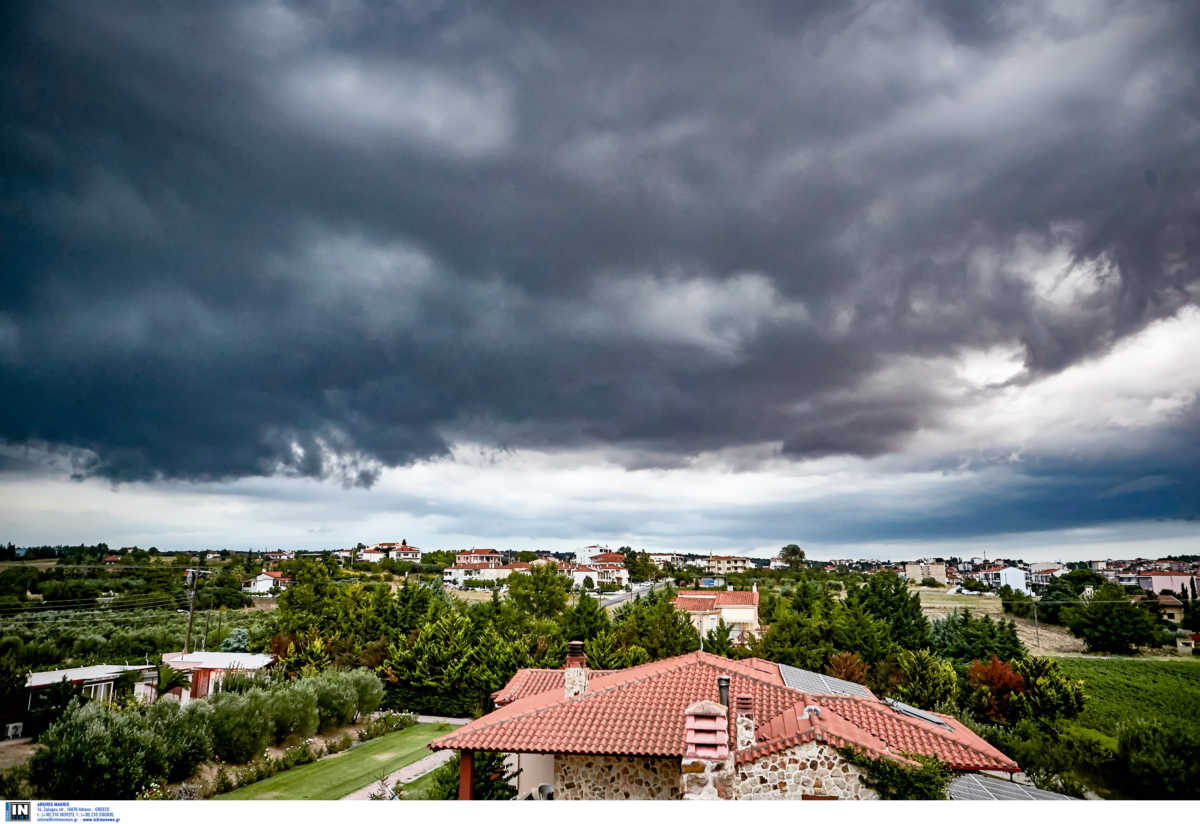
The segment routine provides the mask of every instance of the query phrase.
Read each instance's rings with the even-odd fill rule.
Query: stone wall
[[[738,799],[782,799],[801,800],[803,796],[864,800],[878,800],[878,794],[861,783],[862,770],[844,761],[834,748],[822,743],[809,742],[769,755],[762,756],[752,763],[737,765],[732,795]]]
[[[663,758],[583,755],[575,756],[556,755],[554,766],[555,799],[570,800],[663,800],[680,798],[680,758]]]

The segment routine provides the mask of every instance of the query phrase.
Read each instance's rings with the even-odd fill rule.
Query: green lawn
[[[425,744],[455,728],[446,724],[418,724],[413,727],[372,740],[346,751],[281,773],[215,798],[224,800],[336,800],[376,781],[381,777],[430,754]]]
[[[420,778],[403,786],[403,800],[428,800],[424,797],[431,787],[435,778],[436,770]]]
[[[1200,720],[1194,710],[1200,706],[1200,658],[1186,659],[1092,658],[1064,657],[1055,659],[1067,676],[1085,681],[1085,709],[1076,721],[1079,725],[1100,731],[1110,736],[1115,735],[1119,721],[1135,718],[1169,719],[1200,728]]]

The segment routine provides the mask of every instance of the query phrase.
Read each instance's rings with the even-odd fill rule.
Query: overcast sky
[[[871,3],[586,3],[319,2],[141,3],[40,1],[6,6],[0,37],[0,542],[327,548],[403,538],[418,546],[573,549],[588,543],[763,554],[793,541],[824,557],[991,553],[1055,559],[1200,552],[1200,5],[1192,2]]]

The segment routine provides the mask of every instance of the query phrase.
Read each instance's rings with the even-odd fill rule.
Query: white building
[[[367,549],[384,553],[392,560],[416,563],[421,561],[421,552],[420,548],[409,546],[403,539],[401,543],[389,542],[376,543]]]
[[[138,679],[133,686],[133,696],[139,700],[148,703],[154,699],[157,680],[157,669],[152,665],[118,665],[102,664],[90,666],[29,673],[26,682],[26,688],[29,692],[28,707],[32,707],[33,698],[36,691],[64,681],[81,686],[84,695],[90,699],[108,703],[113,699],[116,681],[126,672],[138,672]]]
[[[503,563],[503,558],[501,553],[492,548],[463,550],[456,553],[455,560],[456,565],[463,565],[482,564],[489,567],[500,567]]]
[[[263,571],[256,577],[243,581],[242,592],[253,595],[269,595],[272,589],[276,586],[281,590],[287,589],[291,582],[290,578],[285,577],[282,572],[274,571]]]
[[[1004,586],[1008,586],[1012,589],[1026,594],[1031,594],[1026,571],[1013,567],[993,567],[977,572],[976,577],[982,584],[997,589]]]
[[[746,571],[749,565],[749,559],[744,556],[709,555],[706,568],[708,573],[715,575],[727,575]]]

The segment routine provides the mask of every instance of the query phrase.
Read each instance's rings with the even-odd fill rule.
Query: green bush
[[[221,759],[229,763],[245,763],[264,752],[270,742],[274,727],[268,703],[267,692],[255,688],[244,695],[233,693],[220,693],[213,698],[211,722],[213,751]]]
[[[357,669],[346,674],[349,682],[355,690],[357,710],[357,714],[362,717],[374,712],[379,708],[383,698],[383,685],[378,676],[364,669]]]
[[[268,692],[267,702],[272,721],[272,740],[276,743],[282,743],[291,739],[307,739],[317,732],[320,720],[317,702],[317,690],[305,679],[276,688]]]
[[[159,701],[146,708],[147,721],[164,748],[168,767],[166,779],[173,782],[184,780],[193,775],[198,766],[212,757],[211,728],[212,707],[205,701],[193,701],[183,710],[174,701]]]
[[[61,718],[51,724],[41,737],[41,745],[30,762],[30,782],[39,797],[65,800],[102,798],[119,799],[134,799],[140,791],[170,772],[164,744],[142,714],[135,711],[120,711],[95,702],[81,707],[74,703]]]
[[[387,712],[378,717],[368,720],[358,734],[359,740],[364,741],[407,728],[417,723],[416,715],[409,713]]]
[[[358,695],[354,684],[345,672],[327,671],[317,676],[305,679],[316,691],[319,716],[319,729],[324,732],[349,724],[353,719],[357,710]]]

